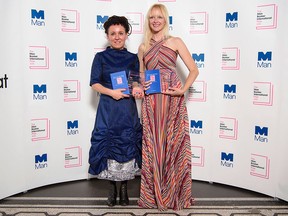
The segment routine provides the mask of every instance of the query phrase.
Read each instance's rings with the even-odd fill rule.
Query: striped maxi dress
[[[184,96],[178,97],[173,97],[162,94],[152,94],[150,95],[145,95],[142,105],[143,141],[142,145],[142,167],[141,176],[140,197],[138,201],[139,206],[145,208],[157,208],[162,211],[168,209],[179,210],[190,207],[193,203],[192,192],[191,159],[191,147],[189,133],[189,128],[187,111]],[[147,70],[160,69],[162,85],[162,91],[165,91],[169,86],[181,88],[181,81],[176,73],[176,61],[178,54],[173,50],[164,45],[165,39],[158,41],[151,40],[152,46],[144,55],[144,62]]]

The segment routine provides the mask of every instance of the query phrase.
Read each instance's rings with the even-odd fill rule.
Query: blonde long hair
[[[169,14],[167,9],[165,5],[161,4],[153,4],[149,9],[146,15],[144,27],[144,37],[143,41],[144,47],[144,51],[146,51],[149,46],[150,42],[150,41],[152,38],[153,34],[150,27],[149,23],[149,19],[152,11],[155,7],[156,8],[160,10],[164,17],[165,23],[164,29],[162,30],[163,32],[164,37],[167,38],[170,36],[169,31]]]

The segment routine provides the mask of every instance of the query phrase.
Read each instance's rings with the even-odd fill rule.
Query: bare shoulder
[[[172,36],[168,38],[167,41],[169,43],[175,43],[180,44],[178,43],[183,43],[183,41],[180,37],[176,37]]]
[[[184,44],[183,40],[179,37],[174,37],[172,36],[168,38],[166,42],[166,45],[176,51],[180,50],[179,49],[180,46],[181,48]]]
[[[145,43],[141,43],[138,48],[138,51],[143,52],[144,52],[145,47],[144,44]]]

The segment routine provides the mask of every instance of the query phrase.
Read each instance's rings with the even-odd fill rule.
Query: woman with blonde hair
[[[198,75],[199,71],[186,46],[180,38],[169,35],[169,18],[167,8],[162,4],[153,4],[147,12],[144,35],[144,41],[139,47],[138,52],[138,56],[140,64],[140,71],[144,73],[147,70],[160,70],[162,93],[150,94],[146,94],[143,99],[142,108],[143,141],[142,144],[142,166],[140,196],[138,203],[140,207],[147,208],[157,208],[162,211],[170,208],[175,210],[179,210],[190,207],[193,202],[192,194],[191,157],[191,147],[189,133],[188,115],[186,107],[184,94],[193,83]],[[176,66],[176,61],[179,54],[189,73],[183,85],[177,73]],[[150,88],[151,81],[144,81],[144,91]]]

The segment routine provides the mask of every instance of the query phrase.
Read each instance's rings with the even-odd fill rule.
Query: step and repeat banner
[[[284,63],[287,61],[288,39],[288,1],[278,0],[238,1],[206,0],[202,1],[190,0],[141,0],[91,0],[81,1],[55,0],[41,1],[0,0],[1,33],[0,38],[1,51],[0,78],[0,108],[1,112],[0,135],[0,199],[35,188],[51,184],[90,178],[87,171],[91,132],[93,128],[99,97],[89,86],[91,64],[95,54],[105,49],[107,42],[102,24],[112,15],[124,15],[129,19],[133,30],[127,41],[127,49],[136,53],[143,36],[144,18],[149,7],[154,3],[161,3],[166,5],[169,11],[169,27],[171,35],[181,37],[186,44],[200,71],[198,78],[186,94],[192,149],[192,179],[220,183],[259,192],[288,201],[288,142],[285,136],[288,117],[288,74]],[[186,68],[179,57],[178,70],[183,80],[188,73]],[[137,101],[140,114],[141,101]]]

